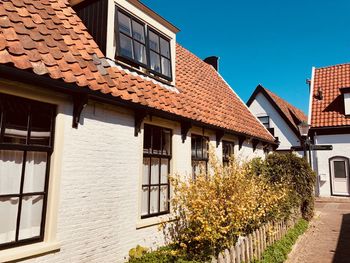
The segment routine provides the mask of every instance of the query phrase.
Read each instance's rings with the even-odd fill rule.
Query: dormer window
[[[116,36],[117,40],[117,47],[116,58],[124,61],[131,62],[132,66],[140,66],[146,69],[151,73],[167,80],[172,81],[171,57],[170,40],[146,24],[140,21],[129,14],[117,8],[116,14],[117,16]]]

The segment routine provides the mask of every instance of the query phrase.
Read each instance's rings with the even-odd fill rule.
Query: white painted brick
[[[129,250],[139,244],[148,247],[155,247],[163,244],[163,237],[157,225],[137,230],[139,202],[139,182],[141,174],[142,156],[142,133],[138,137],[134,137],[134,118],[132,112],[116,109],[112,110],[91,104],[82,112],[82,123],[77,130],[71,128],[71,116],[66,115],[60,193],[58,220],[57,239],[63,244],[59,252],[27,260],[25,262],[55,263],[80,262],[124,262]],[[178,174],[191,174],[191,140],[189,136],[183,144],[181,138],[180,125],[175,123],[173,134],[173,148],[172,171]],[[244,145],[242,155],[251,155],[252,151],[249,145]],[[258,149],[254,155],[263,155],[262,150]],[[217,152],[220,158],[222,149],[218,147]],[[215,137],[211,137],[212,142],[215,143]]]

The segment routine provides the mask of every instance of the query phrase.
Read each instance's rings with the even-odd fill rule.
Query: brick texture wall
[[[129,250],[138,244],[149,247],[155,247],[163,244],[163,237],[157,225],[149,227],[137,228],[139,221],[139,204],[140,180],[142,165],[142,133],[138,137],[134,137],[134,120],[133,113],[121,108],[108,108],[102,105],[96,105],[90,102],[88,107],[83,110],[81,124],[78,129],[71,129],[72,116],[66,115],[65,120],[63,154],[59,203],[57,238],[62,244],[59,252],[27,260],[25,262],[55,263],[80,262],[125,262]],[[179,123],[173,123],[173,152],[172,169],[173,173],[189,174],[191,170],[191,141],[189,136],[183,144],[181,138],[180,127]],[[251,155],[252,151],[248,145],[244,145],[242,154]],[[254,155],[262,155],[262,150],[258,149]],[[215,136],[210,136],[211,141],[215,146]],[[218,155],[222,152],[221,143],[217,151]]]

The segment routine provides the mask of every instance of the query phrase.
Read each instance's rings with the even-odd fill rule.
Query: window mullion
[[[22,163],[22,168],[21,177],[20,188],[18,210],[17,214],[16,229],[15,241],[18,242],[20,223],[22,206],[22,197],[24,185],[25,173],[26,161],[27,155],[27,151],[24,151]]]
[[[44,197],[43,204],[41,220],[41,224],[40,235],[42,237],[44,236],[44,232],[46,220],[47,202],[48,194],[47,196],[48,191],[49,181],[49,175],[50,171],[49,166],[50,168],[50,163],[51,157],[49,153],[47,153],[47,161],[45,175]]]
[[[151,196],[151,175],[152,169],[151,171],[152,163],[152,157],[150,157],[149,160],[149,175],[148,180],[149,178],[148,193],[148,216],[150,213],[150,208],[151,200],[150,202]]]
[[[159,175],[157,176],[159,176],[158,180],[159,178],[158,185],[158,212],[160,212],[161,211],[160,206],[160,196],[161,196],[160,192],[161,188],[160,190],[161,186],[161,164],[162,158],[159,158]]]

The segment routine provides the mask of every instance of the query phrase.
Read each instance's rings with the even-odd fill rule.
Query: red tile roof
[[[314,79],[311,112],[311,124],[312,128],[323,127],[343,126],[350,125],[350,119],[345,117],[344,110],[344,104],[340,89],[350,87],[350,64],[342,64],[326,67],[316,68],[314,74]],[[323,98],[321,99],[317,96],[320,90]]]
[[[304,113],[304,112],[289,103],[285,100],[276,95],[276,94],[265,88],[264,88],[266,91],[270,96],[292,125],[298,130],[298,129],[297,125],[301,122],[307,122],[307,117]]]
[[[272,105],[281,116],[287,123],[290,127],[296,134],[299,137],[298,124],[302,122],[307,122],[307,117],[302,111],[277,95],[271,91],[267,89],[261,85],[258,85],[248,101],[247,104],[249,106],[251,105],[258,93],[262,93],[270,102]]]
[[[67,0],[1,0],[0,5],[0,63],[20,69],[31,70],[36,74],[41,75],[75,84],[79,87],[88,87],[92,90],[111,95],[127,101],[170,113],[220,128],[273,142],[273,138],[268,132],[257,120],[234,92],[213,68],[182,47],[177,44],[176,53],[176,88],[181,92],[176,92],[162,84],[128,72],[120,67],[111,67],[79,18],[69,5]]]

